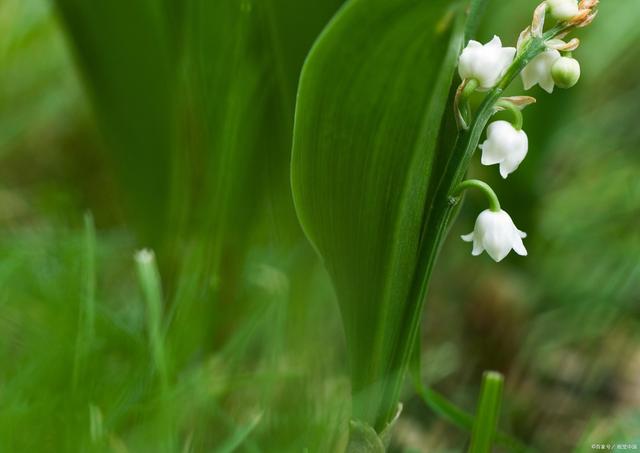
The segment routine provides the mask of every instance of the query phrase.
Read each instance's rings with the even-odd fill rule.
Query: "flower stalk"
[[[445,165],[444,171],[437,185],[433,205],[427,207],[420,240],[420,246],[409,298],[411,302],[405,314],[405,324],[407,328],[407,337],[400,361],[401,367],[400,372],[404,374],[408,370],[412,349],[418,336],[422,311],[434,265],[454,216],[458,203],[451,203],[458,186],[464,179],[472,157],[479,144],[483,131],[496,111],[496,105],[507,88],[532,60],[547,49],[547,44],[550,40],[562,38],[574,28],[579,28],[591,22],[596,14],[597,0],[583,0],[580,4],[580,16],[569,21],[560,22],[544,33],[544,18],[548,7],[544,1],[535,11],[532,26],[527,28],[521,35],[516,56],[494,87],[490,89],[467,127],[460,127],[453,148]],[[396,401],[400,393],[402,380],[394,380],[395,387],[388,389],[388,394],[384,397]],[[388,421],[394,416],[391,408],[388,413],[384,414]],[[459,105],[461,100],[455,99],[455,105]],[[465,90],[458,90],[458,95],[462,94]]]
[[[495,192],[488,184],[482,181],[475,179],[470,179],[462,182],[457,186],[453,193],[454,197],[458,196],[460,194],[464,191],[468,189],[473,188],[481,190],[488,200],[490,208],[489,209],[494,212],[499,212],[501,208],[499,200]],[[454,198],[454,202],[457,202],[456,198]]]
[[[523,124],[523,116],[521,110],[513,103],[509,101],[504,98],[500,98],[496,103],[496,111],[500,111],[503,110],[508,112],[513,115],[513,119],[512,123],[515,129],[519,131],[522,130]]]

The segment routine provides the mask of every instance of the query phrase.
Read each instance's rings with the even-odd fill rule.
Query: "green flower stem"
[[[512,123],[514,127],[518,131],[522,129],[523,125],[523,116],[521,110],[513,103],[503,99],[501,99],[495,104],[497,108],[498,107],[508,111],[513,115],[513,119]]]
[[[463,102],[469,101],[468,100],[468,98],[475,92],[479,85],[479,82],[475,79],[469,79],[466,83],[462,93],[462,98]]]
[[[454,189],[452,195],[457,196],[467,189],[471,188],[475,188],[481,190],[488,200],[491,211],[495,212],[499,212],[501,208],[499,200],[494,190],[486,183],[480,180],[474,179],[470,179],[462,182]]]
[[[436,216],[429,215],[424,219],[414,279],[409,297],[410,303],[404,314],[404,325],[408,326],[406,338],[403,342],[399,366],[399,371],[405,376],[410,362],[412,346],[416,341],[421,321],[421,316],[433,267],[455,212],[455,204],[450,203],[450,195],[458,184],[462,181],[469,165],[470,160],[477,148],[483,130],[494,112],[495,104],[509,85],[515,79],[531,60],[544,51],[546,47],[545,42],[567,28],[565,24],[561,24],[547,31],[542,37],[532,37],[522,45],[520,52],[497,85],[489,92],[478,110],[475,118],[469,129],[460,131],[442,177],[437,186],[433,203],[438,203],[440,209],[434,209],[430,205],[425,212],[438,212]],[[385,398],[398,401],[403,380],[397,379],[392,387],[387,389]],[[393,410],[384,416],[390,421],[393,416]]]
[[[471,114],[471,109],[469,103],[469,99],[472,94],[476,91],[479,85],[478,80],[474,79],[470,79],[463,81],[462,91],[460,94],[459,104],[461,118],[461,122],[459,123],[463,128],[467,128],[470,120]]]
[[[502,400],[504,380],[501,374],[496,372],[486,372],[483,376],[480,398],[476,415],[473,426],[472,434],[469,453],[491,453],[499,418]]]

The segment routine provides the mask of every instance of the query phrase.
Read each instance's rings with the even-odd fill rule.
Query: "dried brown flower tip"
[[[531,27],[529,26],[526,28],[521,32],[517,41],[516,47],[518,51],[519,52],[522,46],[531,36]]]
[[[591,13],[591,10],[587,9],[583,9],[585,10],[580,10],[579,14],[570,19],[567,23],[570,26],[574,26],[578,27],[582,22],[584,22]]]
[[[599,4],[599,0],[581,0],[579,3],[579,8],[580,10],[587,9],[595,9]]]
[[[504,97],[500,98],[501,101],[505,101],[510,103],[517,107],[518,109],[522,110],[526,107],[537,102],[537,101],[534,97],[521,95],[523,96],[516,96]],[[500,110],[504,110],[498,105],[497,108]]]
[[[597,9],[596,11],[595,11],[591,14],[582,22],[575,27],[580,28],[582,28],[587,26],[591,24],[597,15],[598,13]]]
[[[548,8],[547,2],[543,2],[535,9],[531,26],[531,33],[533,36],[540,37],[542,36],[544,27],[546,13]]]
[[[565,42],[560,39],[552,39],[547,42],[547,47],[561,51],[568,52],[576,50],[580,44],[580,40],[576,38],[572,38],[569,42]]]

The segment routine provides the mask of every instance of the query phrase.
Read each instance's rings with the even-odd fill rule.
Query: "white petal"
[[[553,80],[554,79],[545,77],[538,81],[541,88],[542,88],[547,92],[551,94],[552,92],[553,94],[554,87],[555,85]]]
[[[487,248],[486,250],[489,255],[494,261],[499,262],[503,260],[508,254],[511,249],[509,248],[507,249],[499,247],[490,247],[492,248]]]
[[[528,137],[524,130],[520,130],[519,132],[520,144],[520,151],[522,154],[522,156],[520,160],[522,161],[526,156],[528,152],[528,145],[529,147]]]
[[[472,256],[479,256],[485,250],[480,242],[481,241],[474,241],[473,243]]]
[[[479,42],[474,40],[470,40],[467,45],[466,47],[469,48],[475,48],[482,47],[482,44]]]
[[[500,162],[499,171],[503,179],[506,179],[510,173],[512,173],[515,169],[510,168],[509,163],[508,165],[507,161]]]
[[[502,47],[501,39],[496,35],[495,34],[491,41],[489,41],[486,45],[487,47],[491,47],[498,48]]]
[[[525,68],[522,72],[522,78],[525,89],[529,89],[536,84],[538,84],[544,89],[549,92],[553,91],[553,80],[551,76],[551,69],[555,61],[561,56],[558,50],[552,49],[547,49],[532,60]]]
[[[528,235],[524,232],[518,229],[516,229],[518,234],[521,238],[526,238],[527,236]]]
[[[482,147],[481,164],[487,166],[496,164],[501,162],[505,158],[494,151],[494,149],[490,146],[486,145]]]
[[[527,251],[525,247],[521,238],[517,235],[516,235],[513,242],[513,249],[518,255],[523,256],[527,256]]]
[[[475,239],[473,239],[474,235],[472,231],[471,233],[470,233],[466,235],[462,235],[461,238],[463,241],[467,242],[471,242]]]
[[[497,262],[498,262],[505,258],[511,249],[511,233],[513,233],[504,227],[509,227],[509,224],[504,224],[500,222],[496,222],[492,229],[483,236],[483,245],[488,254]]]
[[[521,73],[524,89],[527,90],[531,89],[536,83],[536,81],[535,77],[528,68],[525,68]]]
[[[502,49],[501,49],[500,53],[501,65],[504,69],[503,72],[504,73],[508,67],[513,61],[515,57],[516,53],[516,48],[514,47],[507,47]]]

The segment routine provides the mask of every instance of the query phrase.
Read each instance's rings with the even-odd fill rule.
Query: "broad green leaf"
[[[393,414],[410,349],[411,335],[406,331],[420,301],[410,299],[423,224],[430,211],[434,189],[441,173],[439,168],[446,160],[446,149],[438,150],[438,143],[451,138],[439,136],[463,33],[461,5],[444,0],[352,0],[340,12],[317,41],[304,66],[299,87],[292,162],[292,183],[296,207],[303,228],[323,259],[333,281],[340,304],[350,357],[354,417],[380,430]]]

